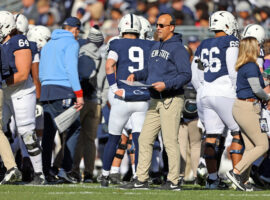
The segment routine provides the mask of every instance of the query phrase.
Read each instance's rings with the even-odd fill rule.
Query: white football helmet
[[[144,39],[153,40],[152,32],[152,28],[150,22],[148,20],[141,16],[138,16],[139,19],[141,24],[140,39]]]
[[[47,27],[40,25],[39,25],[30,29],[27,34],[27,37],[29,41],[32,41],[37,43],[37,46],[39,50],[46,44],[51,37],[51,32]]]
[[[27,19],[23,14],[17,13],[19,14],[14,14],[14,19],[16,23],[16,27],[18,31],[22,32],[25,35],[26,34],[28,30],[28,26],[29,24]]]
[[[138,16],[137,16],[133,14],[128,14],[124,16],[123,16],[120,21],[118,25],[118,27],[120,35],[121,37],[123,34],[124,33],[131,33],[140,34],[141,26],[140,20],[139,20]]]
[[[13,16],[12,13],[11,13],[7,11],[0,11],[0,41],[1,41],[7,36],[11,33],[11,31],[15,29],[16,28],[16,24]]]
[[[226,33],[228,35],[233,35],[237,37],[238,37],[238,27],[237,22],[235,18],[230,12],[226,11],[217,11],[210,16],[209,21],[209,30],[212,31],[222,31]]]
[[[261,44],[262,44],[265,38],[265,32],[264,28],[260,25],[256,24],[250,24],[246,26],[243,31],[242,35],[242,39],[249,37],[253,37],[256,38],[260,45]]]

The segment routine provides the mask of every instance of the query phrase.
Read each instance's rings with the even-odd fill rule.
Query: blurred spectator
[[[88,5],[87,3],[86,11],[90,13],[90,19],[89,24],[90,22],[90,27],[93,27],[95,25],[100,25],[101,23],[101,19],[103,18],[104,12],[104,7],[103,3],[102,3],[98,1],[93,1],[87,0]]]
[[[123,12],[125,13],[125,12],[129,10],[130,6],[131,5],[127,2],[123,0],[108,0],[109,6],[110,7],[119,9]]]
[[[121,10],[117,8],[112,8],[111,11],[111,19],[113,20],[117,20],[118,21],[122,18],[123,14]]]
[[[85,14],[85,9],[80,7],[77,11],[76,16],[77,18],[81,20]]]
[[[137,2],[137,6],[134,14],[138,15],[142,15],[146,13],[147,5],[147,0],[138,0]]]
[[[260,24],[265,28],[269,28],[270,26],[270,8],[266,6],[265,6],[261,8],[260,12],[261,22]]]
[[[156,2],[152,2],[154,3],[148,3],[147,8],[147,13],[146,11],[148,21],[149,21],[151,25],[152,23],[152,25],[156,23],[157,16],[158,16],[160,12],[159,10],[158,3]]]
[[[199,27],[203,27],[208,28],[209,26],[209,14],[206,12],[204,12],[200,18],[199,21],[198,20],[195,24],[195,26]]]
[[[197,21],[199,21],[205,12],[206,13],[208,14],[208,5],[204,2],[200,2],[196,4],[195,7],[195,11],[196,9],[195,13],[195,17]]]
[[[175,15],[177,12],[182,11],[184,14],[184,20],[183,25],[194,25],[194,15],[190,8],[184,5],[184,0],[172,0],[172,8],[171,13]]]
[[[170,5],[170,0],[159,0],[159,7],[160,13],[169,13],[170,11],[171,3]]]
[[[255,23],[254,17],[252,16],[252,12],[251,7],[249,3],[245,1],[240,1],[236,6],[236,10],[238,18],[237,19],[238,25],[240,29],[243,29],[246,25],[250,24]]]
[[[175,11],[174,10],[173,15],[175,18],[175,24],[178,25],[183,25],[184,19],[185,21],[185,16],[183,12],[181,11]]]
[[[38,22],[37,20],[36,23],[37,25],[52,26],[59,23],[61,19],[60,18],[59,12],[57,8],[55,7],[51,7],[50,4],[50,0],[38,0],[37,5],[37,7],[39,14]]]
[[[35,1],[36,0],[22,0],[22,6],[23,4],[22,12],[28,19],[29,20],[29,24],[35,24],[35,23],[38,19],[39,15]]]
[[[227,11],[232,12],[236,9],[235,8],[233,1],[235,0],[214,0],[214,11]]]
[[[270,39],[266,39],[268,40],[265,40],[264,44],[263,44],[265,56],[264,59],[265,60],[264,63],[264,70],[268,69],[269,67],[270,69]]]
[[[193,53],[194,54],[197,48],[200,44],[200,41],[198,37],[196,36],[189,36],[188,41],[188,47],[190,47],[192,49]]]

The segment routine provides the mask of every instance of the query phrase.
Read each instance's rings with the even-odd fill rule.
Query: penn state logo
[[[135,90],[134,89],[133,94],[138,95],[143,95],[145,93],[143,91],[139,90]]]

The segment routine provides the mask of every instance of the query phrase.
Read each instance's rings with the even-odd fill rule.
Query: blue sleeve
[[[109,51],[113,51],[117,52],[118,46],[117,48],[118,44],[118,41],[120,40],[117,39],[112,41],[111,41],[109,45],[109,48],[108,53]]]
[[[78,61],[79,49],[79,45],[76,40],[76,42],[71,43],[66,49],[65,53],[65,57],[64,59],[65,63],[64,65],[66,69],[66,73],[70,82],[73,91],[77,91],[81,90],[81,89],[78,72]]]
[[[248,65],[245,69],[245,73],[246,77],[247,78],[259,77],[260,76],[259,67],[254,63],[248,63],[249,67]]]
[[[177,76],[169,80],[165,81],[166,89],[172,89],[176,90],[182,87],[189,82],[190,82],[191,78],[191,67],[189,59],[189,55],[185,48],[183,46],[179,48],[178,48],[174,51],[173,58],[174,63],[176,67],[177,72],[178,72]]]

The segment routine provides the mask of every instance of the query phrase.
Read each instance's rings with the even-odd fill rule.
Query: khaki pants
[[[162,136],[163,142],[168,156],[169,170],[167,179],[175,184],[179,183],[178,182],[180,165],[180,155],[178,139],[178,135],[180,120],[180,116],[182,111],[184,99],[183,96],[176,96],[176,97],[161,99],[151,99],[150,105],[147,112],[142,131],[139,137],[139,159],[137,168],[137,172],[138,180],[142,182],[146,181],[149,177],[149,174],[148,174],[151,163],[152,158],[153,146],[155,140],[160,130],[162,131]]]
[[[197,169],[199,162],[201,150],[201,134],[198,127],[197,126],[198,120],[194,120],[187,123],[181,123],[180,125],[179,132],[179,136],[178,138],[180,146],[180,154],[184,161],[184,163],[181,163],[181,168],[182,172],[180,173],[185,173],[185,165],[186,162],[187,164],[187,155],[188,149],[190,149],[191,165],[193,176],[196,177],[197,175]]]
[[[76,146],[73,164],[73,168],[72,170],[78,173],[79,173],[79,167],[82,157],[84,158],[85,170],[85,172],[89,173],[93,175],[94,165],[96,153],[95,138],[96,140],[97,128],[100,120],[101,110],[101,106],[95,102],[89,101],[86,100],[83,108],[80,112],[80,116],[81,128],[80,133]]]
[[[3,131],[2,130],[2,117],[3,95],[3,91],[4,90],[0,89],[0,155],[7,170],[11,169],[11,168],[16,166],[15,160],[11,149],[10,144],[5,135]]]
[[[240,126],[245,146],[245,150],[241,161],[234,167],[242,173],[247,169],[248,169],[251,164],[261,156],[268,150],[268,138],[266,134],[261,132],[259,121],[261,109],[258,104],[254,105],[252,102],[248,102],[239,100],[236,100],[233,107],[233,115],[236,121]]]

